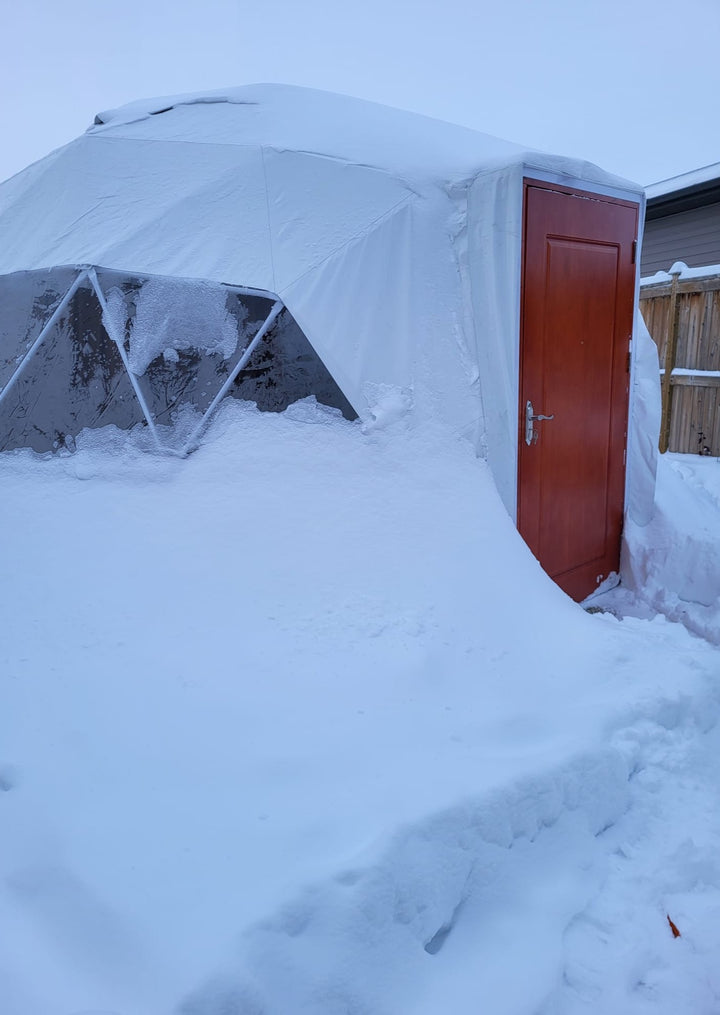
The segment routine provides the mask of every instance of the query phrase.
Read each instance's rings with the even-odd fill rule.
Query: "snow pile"
[[[622,611],[642,612],[642,606],[662,613],[672,620],[683,622],[690,630],[720,645],[720,561],[718,551],[718,540],[720,533],[720,459],[669,453],[658,458],[655,514],[650,524],[642,529],[629,520],[626,524],[626,588],[613,594],[616,607]]]
[[[146,453],[147,435],[108,430],[83,433],[73,456],[17,452],[0,457],[7,539],[2,561],[3,667],[0,725],[0,924],[3,1015],[67,1015],[93,1011],[132,1015],[364,1015],[563,1012],[710,1012],[720,992],[713,954],[720,942],[711,907],[720,905],[719,822],[689,806],[710,799],[708,759],[717,759],[718,652],[672,623],[586,614],[548,580],[524,546],[501,504],[488,469],[461,440],[439,427],[409,425],[402,396],[378,391],[375,427],[365,429],[308,399],[274,415],[235,401],[225,404],[197,454],[183,462]],[[677,920],[684,937],[672,940],[665,913]]]
[[[661,423],[661,398],[658,353],[657,347],[646,326],[641,314],[637,311],[634,338],[635,347],[628,440],[629,452],[627,467],[626,510],[627,517],[638,526],[645,526],[654,516],[659,434]]]

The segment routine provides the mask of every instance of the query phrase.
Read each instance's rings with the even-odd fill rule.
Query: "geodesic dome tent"
[[[52,444],[85,426],[112,421],[127,426],[144,418],[154,433],[184,400],[210,411],[224,394],[239,394],[272,409],[309,393],[367,421],[411,403],[416,413],[442,419],[473,440],[489,462],[509,513],[516,513],[519,444],[518,420],[524,184],[529,178],[555,188],[579,187],[602,198],[642,208],[641,189],[582,161],[548,155],[456,126],[351,98],[286,86],[260,85],[219,92],[143,101],[98,116],[85,134],[0,186],[0,386],[0,447]],[[628,475],[637,485],[635,502],[647,502],[652,463],[645,447]]]

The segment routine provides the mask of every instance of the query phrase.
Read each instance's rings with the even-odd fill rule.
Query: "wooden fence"
[[[642,284],[640,294],[640,308],[649,331],[658,348],[661,368],[662,402],[662,419],[659,450],[720,456],[720,273],[685,280],[673,273],[671,282]]]

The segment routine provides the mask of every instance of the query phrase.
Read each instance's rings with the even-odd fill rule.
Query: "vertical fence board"
[[[681,363],[688,363],[692,354],[691,343],[692,338],[691,331],[691,303],[686,294],[678,295],[678,312],[677,335],[674,365]]]
[[[706,433],[706,444],[709,453],[713,447],[720,447],[720,398],[716,398],[712,403]]]
[[[683,332],[683,339],[687,333],[686,315],[682,314],[683,306],[678,297],[678,283],[679,273],[672,275],[671,291],[668,304],[667,323],[667,333],[663,374],[661,382],[662,402],[662,415],[659,448],[662,453],[668,450],[671,427],[673,404],[671,384],[673,370],[676,363],[678,338],[680,333],[680,321],[682,315],[684,327]],[[685,347],[682,354],[685,355]]]
[[[713,299],[716,294],[707,291],[702,302],[702,316],[699,336],[698,353],[698,365],[709,360],[712,341]]]
[[[699,358],[700,334],[703,308],[705,300],[701,296],[701,299],[694,299],[688,294],[683,297],[688,306],[688,330],[687,351],[685,361],[689,367],[701,369],[698,362]]]
[[[706,415],[707,389],[701,388],[695,388],[696,396],[693,407],[692,418],[691,418],[686,439],[689,445],[688,450],[700,453],[705,442],[706,432],[705,423]],[[688,390],[693,391],[692,387]]]
[[[706,354],[707,369],[716,370],[720,370],[720,290],[706,294],[711,298],[710,302],[711,306],[710,321],[708,327]]]

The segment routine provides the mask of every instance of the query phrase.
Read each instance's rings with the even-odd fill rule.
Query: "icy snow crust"
[[[80,437],[76,455],[45,458],[21,451],[0,456],[6,536],[0,590],[4,618],[0,764],[0,921],[3,1015],[61,1015],[92,1011],[134,1015],[435,1015],[606,1012],[706,1013],[717,1009],[720,881],[717,783],[718,651],[673,624],[585,614],[553,585],[529,554],[500,503],[488,469],[458,437],[440,425],[408,425],[402,400],[384,392],[385,417],[365,429],[308,400],[276,416],[234,401],[224,406],[197,455],[184,462],[149,455],[146,432],[92,431]],[[666,922],[668,911],[684,935],[674,941]]]

